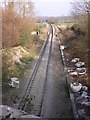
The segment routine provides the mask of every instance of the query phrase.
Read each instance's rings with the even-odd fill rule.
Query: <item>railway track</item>
[[[53,30],[53,26],[49,24],[49,34],[48,34],[46,39],[43,45],[41,50],[37,61],[35,65],[31,75],[30,78],[28,85],[21,100],[20,101],[18,108],[18,109],[23,110],[29,113],[29,114],[33,114],[39,116],[40,116],[42,109],[42,107],[44,95],[45,84],[47,79],[48,67],[50,56],[52,46]]]

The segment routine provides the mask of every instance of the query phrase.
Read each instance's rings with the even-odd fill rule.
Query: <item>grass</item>
[[[10,92],[8,91],[12,91],[13,93],[14,89],[15,88],[11,88],[8,84],[9,80],[10,82],[11,77],[16,77],[21,78],[24,74],[26,70],[31,68],[31,64],[29,62],[34,60],[34,58],[36,54],[36,52],[31,50],[32,51],[28,54],[23,53],[22,56],[22,58],[20,59],[22,63],[23,64],[13,63],[12,58],[12,54],[15,55],[16,55],[17,48],[16,50],[16,48],[12,48],[7,50],[5,49],[3,50],[3,54],[2,69],[2,85],[3,97],[6,98],[8,97],[4,97],[8,95],[6,94]],[[29,51],[27,48],[27,52]],[[33,49],[34,51],[34,48]]]
[[[29,37],[27,33],[22,33],[20,37],[20,45],[24,46],[28,41],[29,39]]]
[[[13,93],[14,89],[15,88],[10,89],[12,88],[8,85],[9,80],[10,82],[11,77],[16,77],[21,78],[24,74],[26,70],[31,68],[32,63],[34,60],[36,55],[39,54],[40,50],[45,38],[46,34],[46,29],[44,25],[40,24],[37,25],[39,30],[41,31],[39,35],[32,36],[26,31],[28,33],[24,34],[21,34],[20,41],[20,45],[15,47],[10,48],[6,48],[2,50],[2,84],[3,96],[5,103],[6,103],[8,96],[9,90],[10,92],[12,91],[11,95]],[[19,58],[22,64],[15,63],[12,58],[13,58],[13,56],[21,57]]]
[[[28,64],[28,62],[35,60],[31,57],[26,57],[25,55],[22,59],[21,57],[21,61],[26,64]]]
[[[11,103],[9,104],[13,105],[12,95],[13,95],[15,91],[16,94],[16,89],[9,86],[8,84],[11,79],[11,77],[17,77],[21,80],[24,80],[19,78],[23,77],[22,78],[24,77],[22,76],[26,77],[26,74],[23,74],[27,72],[27,69],[31,69],[31,66],[34,60],[35,58],[36,60],[36,55],[39,54],[40,48],[41,50],[42,43],[43,43],[45,38],[44,36],[46,35],[46,31],[44,31],[45,26],[42,24],[38,24],[36,30],[39,30],[40,32],[41,33],[37,36],[31,36],[31,32],[33,31],[34,27],[33,28],[33,23],[29,25],[28,24],[30,23],[26,23],[27,21],[23,24],[22,25],[20,29],[19,38],[18,42],[19,40],[19,45],[15,47],[16,46],[7,48],[2,49],[2,90],[3,94],[2,96],[3,102],[4,104]],[[21,65],[20,63],[16,63],[13,59],[14,58],[16,58],[12,56],[14,56],[18,57],[21,62]],[[14,41],[14,38],[12,38],[12,41]],[[22,81],[21,85],[23,83]]]
[[[14,50],[14,54],[12,49],[12,53],[10,48],[10,52],[8,49],[8,53],[10,54],[7,54],[6,49],[3,53],[3,57],[2,66],[2,78],[5,80],[10,80],[10,78],[16,76],[14,77],[19,77],[24,74],[26,68],[26,64],[27,65],[29,61],[33,60],[35,59],[31,57],[30,54],[24,54],[26,53],[22,54],[22,58],[20,59],[22,63],[23,64],[14,63],[12,59],[12,54],[15,55],[16,54]]]

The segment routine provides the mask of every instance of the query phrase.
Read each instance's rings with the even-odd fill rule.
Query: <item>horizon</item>
[[[32,0],[33,4],[34,2],[34,7],[35,11],[34,9],[36,16],[49,17],[56,17],[67,16],[71,16],[72,7],[71,4],[71,0],[63,0],[65,1],[59,0],[45,0],[41,1],[43,0],[39,0],[35,1],[37,0]],[[0,7],[2,5],[3,6],[1,1],[0,3]]]

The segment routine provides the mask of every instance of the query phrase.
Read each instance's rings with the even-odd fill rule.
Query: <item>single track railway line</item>
[[[20,101],[18,107],[18,109],[23,110],[31,114],[33,114],[39,116],[40,116],[40,115],[42,108],[44,94],[45,84],[47,79],[48,67],[50,57],[52,45],[53,33],[53,27],[50,23],[49,25],[49,31],[46,39],[43,45],[41,50],[37,61],[34,67],[31,75],[30,78],[29,82],[23,96]],[[30,107],[29,98],[32,97],[30,102],[32,102],[33,106],[34,107]]]

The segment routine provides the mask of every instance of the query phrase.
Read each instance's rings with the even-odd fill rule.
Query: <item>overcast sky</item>
[[[34,4],[37,14],[37,15],[44,16],[59,16],[66,15],[64,16],[69,15],[70,15],[71,11],[71,3],[70,5],[71,0],[33,0]]]

